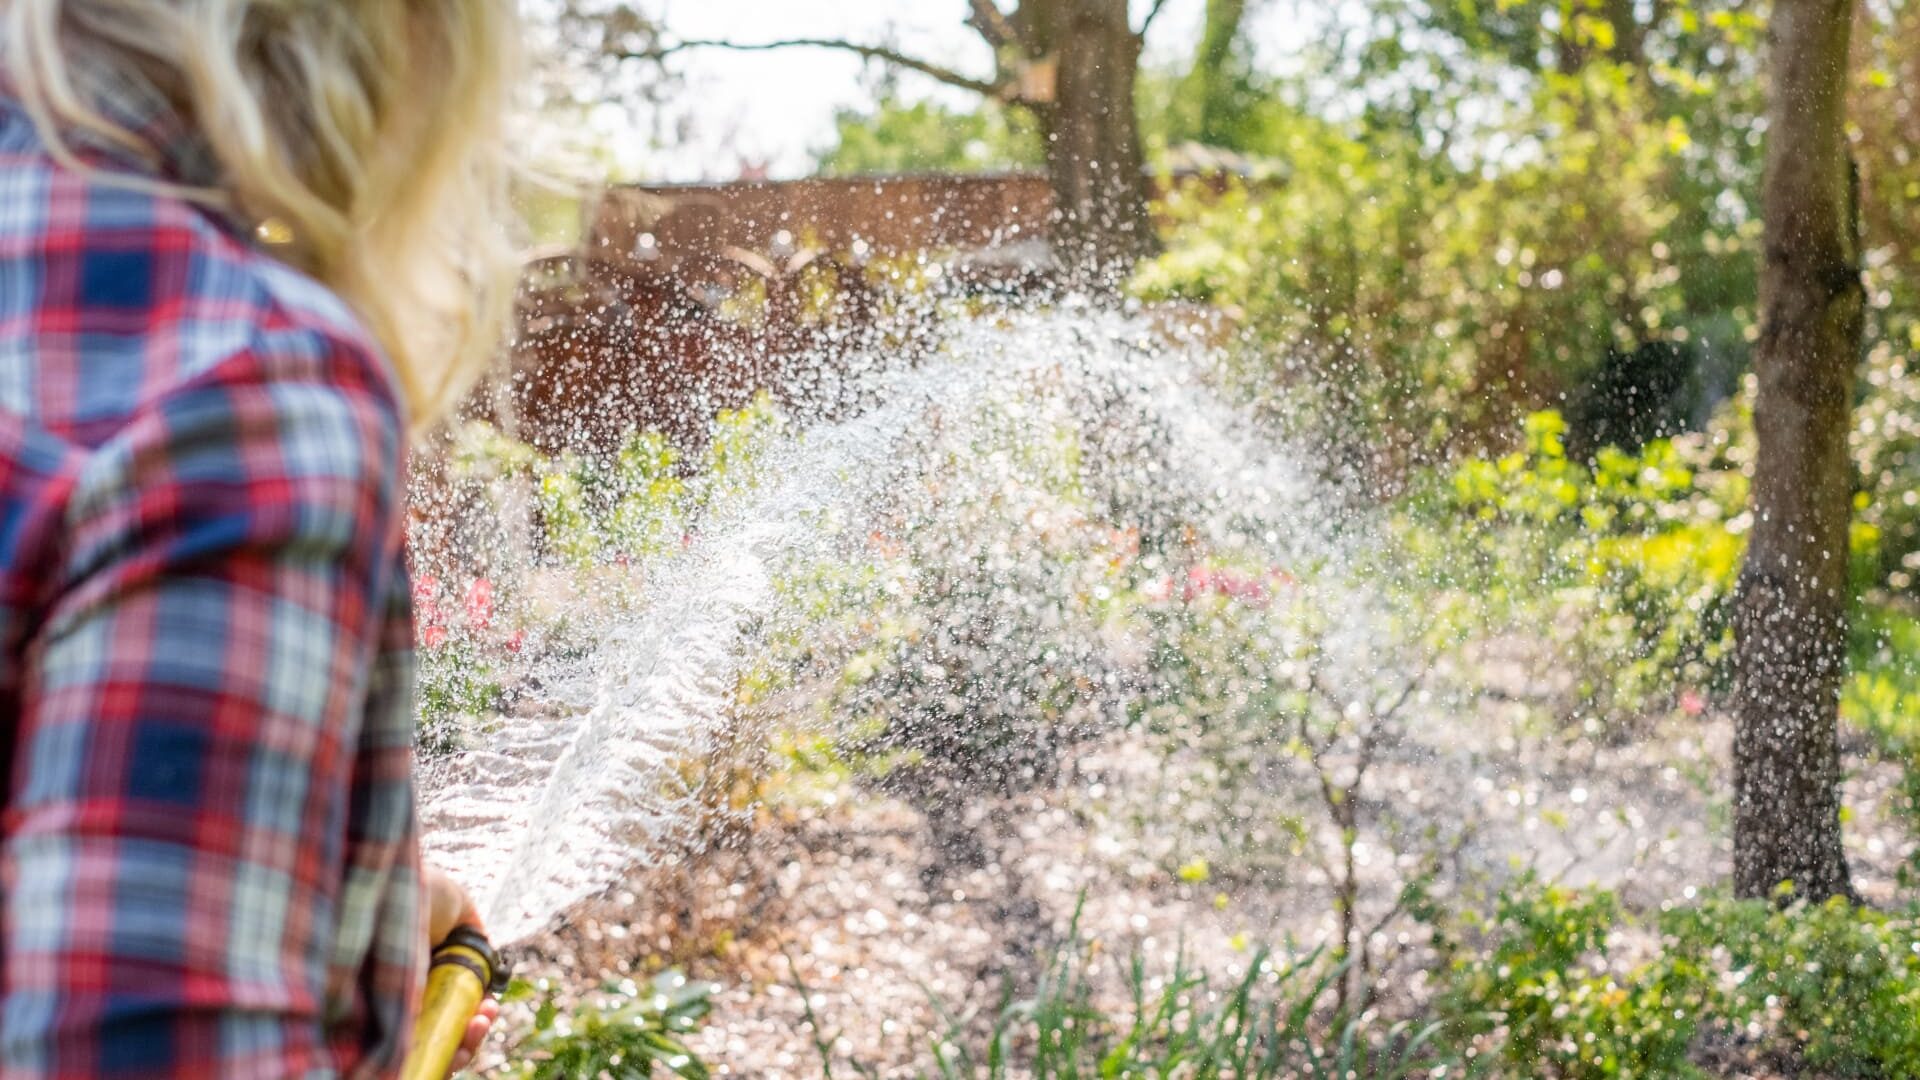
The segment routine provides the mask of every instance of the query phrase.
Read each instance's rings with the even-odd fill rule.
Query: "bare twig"
[[[1424,685],[1432,670],[1428,666],[1407,683],[1392,705],[1383,710],[1376,711],[1375,715],[1382,721],[1393,719],[1408,702],[1419,688]]]
[[[1307,676],[1308,688],[1326,704],[1332,708],[1336,714],[1344,715],[1348,703],[1328,688],[1321,680],[1317,671],[1309,668]]]
[[[1403,887],[1389,910],[1364,931],[1361,938],[1360,968],[1366,988],[1361,1011],[1369,1010],[1377,1003],[1379,983],[1372,978],[1374,963],[1371,943],[1396,919],[1405,912],[1414,893],[1410,887]],[[1438,874],[1443,864],[1456,860],[1472,836],[1472,829],[1468,827],[1461,830],[1451,848],[1443,852],[1429,851],[1415,878],[1430,878]],[[1380,959],[1380,968],[1383,972],[1397,959],[1398,951],[1391,951]]]
[[[1167,0],[1156,0],[1146,15],[1138,32],[1143,39],[1167,4]]]
[[[1307,749],[1309,762],[1319,783],[1322,796],[1331,817],[1344,829],[1345,823],[1342,815],[1340,795],[1334,788],[1329,770],[1323,764],[1323,755],[1326,749],[1313,741],[1309,727],[1308,713],[1302,710],[1297,718],[1297,736]]]
[[[943,83],[989,96],[1001,94],[1006,88],[1005,81],[980,79],[899,51],[890,47],[828,38],[795,38],[764,42],[741,42],[697,39],[685,40],[651,50],[619,54],[622,59],[662,60],[676,53],[696,49],[721,49],[733,51],[768,51],[791,48],[818,48],[848,52],[922,74]]]

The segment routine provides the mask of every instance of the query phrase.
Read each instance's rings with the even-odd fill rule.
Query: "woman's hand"
[[[428,943],[430,948],[442,943],[457,927],[468,926],[484,932],[484,926],[472,899],[460,885],[443,872],[433,868],[424,871],[423,884],[428,912]],[[498,1015],[499,1003],[491,997],[485,997],[469,1025],[463,1042],[452,1063],[455,1074],[470,1064]]]

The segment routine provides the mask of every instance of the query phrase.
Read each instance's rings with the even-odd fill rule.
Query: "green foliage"
[[[768,393],[760,392],[746,407],[720,411],[711,425],[710,439],[690,493],[698,510],[712,510],[758,489],[769,476],[768,450],[787,429],[786,419]],[[671,494],[677,496],[682,493],[677,487]]]
[[[1099,952],[1077,938],[1056,953],[1031,996],[1005,993],[983,1042],[935,1002],[951,1031],[934,1046],[941,1080],[1098,1077],[1111,1078],[1183,1077],[1201,1080],[1368,1077],[1377,1080],[1448,1075],[1452,1060],[1434,1045],[1440,1025],[1375,1026],[1364,1020],[1338,1018],[1329,1030],[1319,1020],[1343,969],[1314,955],[1288,963],[1263,949],[1253,954],[1243,975],[1225,984],[1193,965],[1182,948],[1170,973],[1155,973],[1137,953],[1122,970],[1129,1008],[1103,1008],[1095,989]]]
[[[685,486],[676,474],[677,454],[662,436],[647,431],[631,437],[611,461],[568,453],[540,467],[538,496],[548,549],[566,562],[582,569],[615,558],[644,558],[666,552],[682,532]]]
[[[1920,929],[1910,915],[1898,917],[1854,907],[1838,899],[1813,907],[1800,902],[1783,909],[1770,902],[1716,899],[1695,908],[1677,908],[1661,918],[1669,952],[1697,957],[1723,975],[1718,982],[1726,998],[1719,1015],[1725,1024],[1743,1026],[1758,1023],[1798,1051],[1808,1066],[1836,1076],[1920,1076],[1920,1027],[1912,1020],[1920,1006]]]
[[[1238,315],[1259,345],[1253,356],[1284,359],[1274,377],[1311,392],[1317,419],[1342,443],[1366,443],[1372,472],[1392,474],[1399,460],[1496,430],[1520,412],[1572,395],[1613,349],[1630,352],[1650,342],[1686,341],[1701,333],[1687,289],[1738,264],[1724,258],[1744,241],[1729,232],[1716,262],[1691,267],[1676,258],[1678,210],[1665,193],[1675,167],[1673,142],[1644,133],[1644,104],[1630,86],[1593,74],[1542,88],[1534,110],[1547,118],[1540,147],[1487,171],[1432,157],[1418,135],[1390,129],[1355,132],[1302,114],[1290,117],[1271,152],[1288,162],[1288,181],[1269,190],[1179,194],[1169,202],[1176,226],[1166,254],[1143,270],[1135,287],[1149,298],[1178,296],[1211,301]]]
[[[1835,901],[1817,905],[1712,899],[1665,909],[1647,927],[1624,915],[1615,896],[1602,890],[1581,894],[1523,878],[1501,894],[1488,917],[1468,921],[1465,935],[1437,937],[1450,960],[1439,1005],[1459,1038],[1499,1037],[1502,1056],[1523,1075],[1579,1078],[1698,1076],[1687,1055],[1697,1036],[1711,1031],[1796,1058],[1823,1076],[1920,1076],[1920,1029],[1911,1021],[1920,1000],[1920,928],[1911,915],[1893,916]]]
[[[836,143],[818,156],[818,167],[826,175],[849,176],[924,173],[977,173],[1039,168],[1045,160],[1037,123],[1026,110],[989,103],[970,110],[958,110],[933,101],[906,102],[888,92],[870,111],[843,109],[836,116]]]
[[[1608,943],[1622,919],[1617,899],[1605,891],[1583,895],[1524,879],[1499,897],[1493,914],[1474,930],[1486,940],[1479,952],[1450,947],[1457,955],[1445,972],[1442,1012],[1457,1018],[1453,1035],[1465,1038],[1499,1032],[1501,1055],[1524,1076],[1548,1075],[1573,1080],[1698,1076],[1686,1060],[1689,1048],[1712,1000],[1712,984],[1694,961],[1665,953],[1642,965],[1626,969],[1608,961]]]
[[[1852,450],[1862,489],[1858,504],[1858,521],[1874,530],[1876,547],[1868,585],[1916,598],[1920,592],[1920,469],[1920,319],[1908,320],[1903,330],[1910,340],[1903,349],[1890,340],[1874,345],[1862,372],[1865,385],[1862,402],[1855,411]]]
[[[445,755],[461,748],[463,730],[476,719],[496,713],[504,704],[505,692],[498,679],[494,663],[471,641],[460,637],[421,650],[417,678],[417,753],[428,758]]]
[[[712,1073],[686,1044],[687,1037],[699,1029],[711,1011],[712,984],[690,981],[682,974],[669,970],[642,986],[629,979],[606,985],[597,999],[579,1006],[570,1013],[562,1013],[551,988],[536,1011],[533,1029],[514,1049],[515,1065],[509,1073],[520,1080],[575,1080],[586,1076],[615,1080],[646,1080],[660,1073],[690,1080],[706,1080]],[[506,996],[506,1000],[525,1000],[538,992],[534,986],[517,981]]]
[[[841,588],[835,628],[809,633],[807,649],[838,640],[833,656],[813,655],[837,673],[823,705],[839,720],[835,754],[882,787],[905,794],[930,812],[937,828],[962,828],[954,811],[979,793],[1007,794],[1052,782],[1070,747],[1103,727],[1115,681],[1105,631],[1124,587],[1125,553],[1116,551],[1115,531],[1090,514],[1078,434],[1062,426],[1049,438],[1027,441],[1012,436],[1021,421],[988,406],[967,426],[968,442],[952,447],[925,484],[925,496],[943,499],[938,517],[907,511],[896,534],[883,528],[868,539],[872,574],[817,580]]]
[[[663,435],[650,431],[634,433],[611,459],[569,453],[533,464],[546,546],[555,555],[578,570],[617,561],[640,561],[676,550],[695,521],[756,489],[765,478],[767,450],[785,427],[785,419],[764,392],[745,408],[720,411],[712,427],[707,448],[688,481],[679,453]]]
[[[1149,583],[1134,597],[1148,630],[1150,679],[1132,706],[1133,722],[1157,740],[1162,755],[1187,759],[1168,776],[1176,788],[1150,806],[1156,827],[1180,829],[1177,850],[1204,854],[1230,870],[1256,865],[1276,851],[1292,858],[1307,841],[1305,828],[1272,828],[1278,818],[1271,773],[1275,765],[1295,763],[1306,750],[1300,732],[1324,740],[1343,718],[1320,708],[1308,685],[1317,661],[1319,607],[1298,590],[1291,572],[1205,557]]]
[[[1920,620],[1897,609],[1866,604],[1853,617],[1849,675],[1844,685],[1840,709],[1844,721],[1872,735],[1884,757],[1899,763],[1904,771],[1904,811],[1910,819],[1920,819]]]
[[[1880,562],[1876,584],[1911,598],[1920,597],[1920,163],[1914,158],[1911,116],[1920,115],[1920,3],[1867,4],[1857,29],[1857,54],[1850,149],[1860,169],[1869,325],[1869,347],[1855,429],[1855,458],[1867,498],[1861,519],[1880,532]]]
[[[1686,689],[1710,690],[1726,683],[1731,645],[1731,599],[1743,547],[1737,518],[1747,490],[1740,463],[1747,451],[1736,422],[1711,434],[1653,441],[1636,455],[1605,447],[1590,465],[1571,460],[1565,451],[1565,422],[1550,412],[1532,415],[1524,424],[1524,448],[1497,458],[1472,458],[1419,484],[1404,522],[1425,574],[1465,599],[1485,635],[1522,633],[1545,644],[1573,680],[1566,713],[1605,723],[1669,705]]]
[[[1370,6],[1364,29],[1343,25],[1329,56],[1301,60],[1302,76],[1273,79],[1262,103],[1242,116],[1241,150],[1286,164],[1283,184],[1218,200],[1198,191],[1170,200],[1174,227],[1166,255],[1141,273],[1142,293],[1212,299],[1238,314],[1255,339],[1249,366],[1279,365],[1270,375],[1318,400],[1318,421],[1367,473],[1393,480],[1408,459],[1479,444],[1525,412],[1570,404],[1584,455],[1590,383],[1617,358],[1663,355],[1678,363],[1646,366],[1656,383],[1612,395],[1614,412],[1663,415],[1670,429],[1732,393],[1747,357],[1755,287],[1761,98],[1755,58],[1760,20],[1742,0],[1691,0],[1647,6],[1620,0],[1514,0],[1436,3],[1390,0]],[[1147,117],[1177,140],[1194,95],[1149,79]]]
[[[1868,606],[1856,614],[1853,627],[1852,668],[1842,701],[1842,713],[1848,720],[1880,735],[1890,749],[1906,757],[1920,756],[1920,620],[1895,609]]]

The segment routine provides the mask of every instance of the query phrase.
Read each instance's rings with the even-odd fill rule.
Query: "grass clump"
[[[536,1010],[532,1031],[515,1049],[516,1064],[508,1074],[516,1080],[574,1080],[585,1077],[612,1080],[646,1080],[660,1074],[691,1080],[706,1080],[712,1072],[684,1041],[701,1027],[711,1011],[713,984],[689,980],[679,972],[668,970],[643,986],[630,979],[607,985],[599,997],[564,1013],[551,990]],[[517,981],[507,994],[508,1000],[527,999],[540,991],[528,983]]]
[[[984,1030],[935,1002],[948,1031],[934,1045],[940,1080],[1101,1077],[1106,1078],[1186,1077],[1194,1080],[1288,1078],[1454,1076],[1452,1059],[1438,1043],[1442,1024],[1375,1024],[1370,1017],[1329,1016],[1327,1007],[1345,970],[1317,952],[1291,961],[1265,949],[1252,954],[1244,973],[1227,982],[1194,965],[1183,947],[1169,971],[1157,973],[1136,953],[1120,973],[1126,1004],[1103,1002],[1097,990],[1101,950],[1075,935],[1055,954],[1031,995],[1007,991],[990,1014]]]

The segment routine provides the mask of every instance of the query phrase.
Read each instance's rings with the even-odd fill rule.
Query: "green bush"
[[[469,640],[460,638],[420,649],[417,701],[418,728],[416,739],[417,752],[426,757],[440,756],[462,749],[464,733],[476,719],[494,714],[502,707],[507,695],[498,678],[494,662]]]
[[[1647,344],[1745,358],[1742,324],[1729,310],[1750,292],[1752,274],[1743,251],[1754,230],[1699,222],[1681,182],[1694,157],[1686,126],[1662,119],[1644,84],[1616,65],[1598,64],[1538,82],[1528,108],[1501,115],[1481,145],[1518,148],[1475,161],[1471,151],[1448,145],[1422,124],[1370,113],[1368,122],[1340,125],[1307,107],[1266,115],[1268,154],[1288,164],[1284,183],[1220,196],[1186,189],[1168,199],[1173,227],[1165,255],[1143,268],[1135,286],[1145,297],[1207,300],[1237,317],[1253,339],[1244,366],[1289,386],[1288,411],[1312,404],[1315,423],[1368,476],[1389,480],[1432,451],[1458,452],[1482,445],[1523,413],[1574,399],[1611,356],[1634,356]],[[1668,389],[1671,400],[1638,404],[1677,413],[1703,393],[1689,374]]]
[[[1690,1045],[1713,1000],[1711,982],[1694,961],[1668,954],[1627,970],[1609,962],[1609,941],[1623,919],[1617,900],[1606,891],[1581,894],[1524,880],[1499,896],[1492,915],[1473,928],[1486,942],[1477,952],[1455,944],[1445,950],[1457,954],[1443,976],[1442,1012],[1453,1018],[1452,1035],[1467,1038],[1499,1032],[1501,1056],[1525,1076],[1549,1075],[1572,1080],[1698,1076],[1686,1060]]]
[[[997,172],[1021,169],[1036,170],[1044,166],[1044,149],[1036,120],[1027,110],[990,101],[967,111],[930,101],[905,102],[889,88],[869,110],[841,109],[835,115],[836,143],[816,157],[821,173],[838,176]]]
[[[1731,602],[1743,546],[1738,513],[1748,486],[1740,467],[1745,444],[1728,430],[1648,443],[1638,455],[1603,447],[1590,465],[1570,459],[1565,449],[1565,423],[1548,411],[1526,419],[1523,448],[1497,458],[1472,458],[1420,480],[1401,520],[1419,560],[1416,572],[1463,599],[1482,636],[1510,635],[1540,642],[1573,681],[1561,710],[1567,719],[1583,719],[1596,729],[1683,701],[1696,711],[1706,693],[1727,683],[1731,653]]]
[[[1840,706],[1844,718],[1875,736],[1883,751],[1894,759],[1909,764],[1911,774],[1920,773],[1920,620],[1891,608],[1865,605],[1854,617],[1851,669]],[[1910,775],[1910,784],[1920,783],[1920,775]]]
[[[1859,522],[1873,530],[1876,549],[1867,584],[1910,597],[1920,596],[1920,469],[1920,360],[1920,317],[1900,321],[1909,341],[1883,341],[1871,347],[1863,373],[1863,396],[1854,416],[1853,453],[1862,492],[1857,504]]]
[[[564,1014],[551,987],[536,1010],[532,1030],[513,1047],[514,1064],[507,1073],[519,1080],[578,1080],[585,1077],[612,1080],[648,1080],[659,1071],[688,1080],[706,1080],[711,1071],[686,1044],[687,1037],[699,1029],[711,1011],[712,984],[689,980],[679,972],[667,971],[643,986],[630,979],[608,984],[597,997]],[[518,980],[505,996],[507,1000],[525,1000],[540,992],[534,986]]]
[[[1052,783],[1074,745],[1108,726],[1121,684],[1108,630],[1127,587],[1128,558],[1113,528],[1091,514],[1084,488],[1080,438],[1070,427],[1028,441],[1017,421],[986,406],[967,445],[952,447],[907,497],[943,500],[937,517],[908,509],[869,538],[870,574],[817,576],[816,584],[837,583],[838,592],[827,627],[807,635],[808,660],[834,668],[833,686],[821,704],[835,719],[832,752],[876,786],[905,797],[927,812],[943,853],[974,858],[979,832],[963,820],[965,806],[978,797],[1011,794]],[[818,651],[836,641],[830,657]]]
[[[1758,1023],[1778,1043],[1796,1050],[1809,1066],[1839,1076],[1920,1076],[1920,929],[1911,915],[1895,916],[1855,907],[1837,899],[1820,905],[1794,904],[1784,909],[1768,902],[1716,899],[1692,908],[1677,908],[1661,916],[1669,954],[1689,955],[1720,973],[1723,997],[1718,1021],[1736,1030]]]
[[[689,466],[665,436],[653,431],[635,432],[611,458],[566,453],[552,459],[534,459],[530,467],[536,479],[545,547],[564,562],[581,570],[608,563],[641,561],[677,550],[690,530],[706,516],[756,489],[766,477],[765,457],[774,440],[785,430],[786,420],[764,392],[746,407],[717,414],[703,458]]]
[[[1697,1039],[1710,1032],[1745,1045],[1752,1054],[1786,1055],[1827,1076],[1920,1076],[1920,926],[1911,914],[1894,916],[1837,901],[1815,905],[1712,898],[1663,910],[1646,926],[1624,915],[1615,896],[1604,891],[1578,893],[1523,878],[1501,893],[1489,915],[1466,918],[1466,932],[1435,935],[1448,962],[1438,1006],[1455,1041],[1498,1036],[1501,1057],[1521,1075],[1584,1078],[1698,1076],[1687,1058]]]

